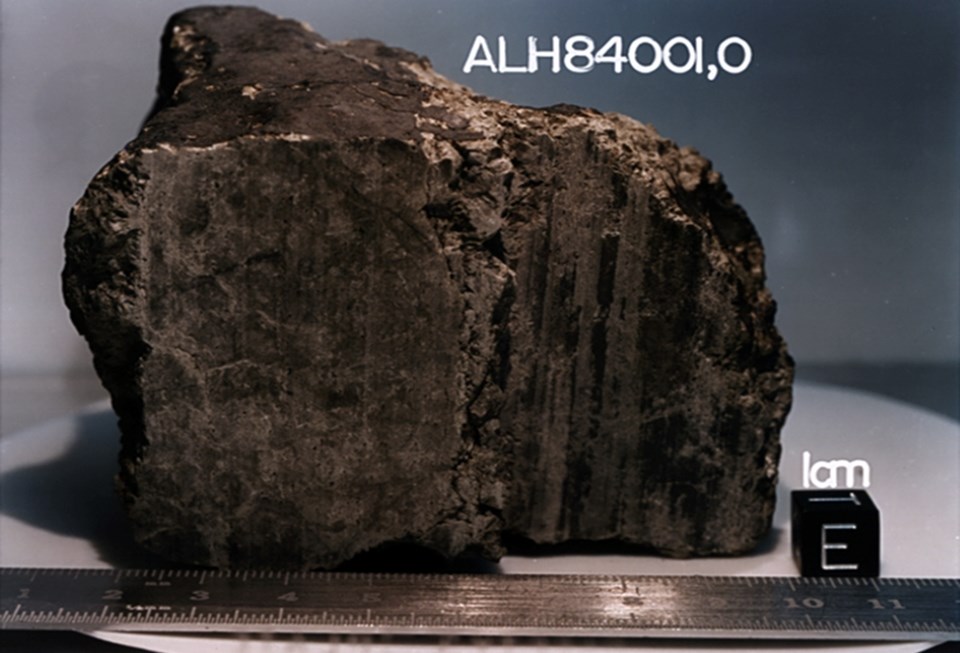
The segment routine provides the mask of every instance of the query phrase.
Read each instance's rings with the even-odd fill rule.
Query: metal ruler
[[[810,639],[960,640],[960,579],[539,575],[401,574],[175,570],[117,570],[6,568],[0,570],[0,627],[7,629],[49,629],[183,632],[343,633],[377,635],[470,635],[586,637],[674,637]]]

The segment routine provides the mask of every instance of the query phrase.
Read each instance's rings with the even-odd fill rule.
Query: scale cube
[[[880,557],[880,518],[878,509],[865,490],[800,490],[792,492],[792,515],[791,522],[793,554],[802,576],[849,576],[874,577],[879,575]]]

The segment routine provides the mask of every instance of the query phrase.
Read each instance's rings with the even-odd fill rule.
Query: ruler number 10
[[[798,602],[797,600],[791,597],[787,597],[784,599],[786,602],[786,607],[789,609],[798,609],[803,607],[807,608],[818,609],[824,607],[824,601],[814,597],[808,597],[804,598]]]

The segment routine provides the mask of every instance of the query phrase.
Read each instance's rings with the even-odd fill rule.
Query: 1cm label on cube
[[[833,489],[861,487],[865,489],[870,487],[871,479],[871,469],[869,463],[862,459],[849,460],[845,459],[823,460],[811,462],[811,454],[808,450],[802,453],[802,488],[807,489],[812,488],[823,489]],[[858,474],[860,482],[856,483]]]

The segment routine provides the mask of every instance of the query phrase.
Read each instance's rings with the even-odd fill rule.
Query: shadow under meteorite
[[[56,534],[89,541],[102,561],[116,567],[156,567],[164,564],[161,560],[145,551],[135,543],[120,500],[114,490],[114,478],[118,465],[119,437],[115,415],[109,410],[79,414],[74,419],[74,429],[64,453],[56,458],[39,464],[20,467],[7,472],[0,479],[2,490],[0,512],[32,526]]]

